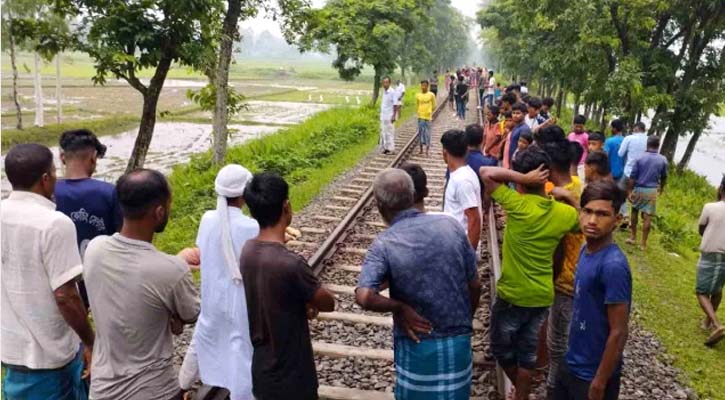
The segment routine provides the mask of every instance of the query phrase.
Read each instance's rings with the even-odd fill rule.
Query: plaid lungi
[[[657,188],[635,187],[632,193],[631,200],[632,198],[632,209],[651,215],[655,215],[656,210]]]
[[[461,400],[470,398],[470,392],[472,376],[472,359],[471,338],[470,334],[443,338],[424,339],[420,343],[416,343],[406,337],[395,338],[394,348],[396,375],[395,398],[399,400],[404,399],[427,400]]]

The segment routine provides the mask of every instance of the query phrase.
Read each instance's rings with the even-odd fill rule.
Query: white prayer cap
[[[242,166],[235,164],[229,164],[222,168],[217,175],[215,182],[215,191],[217,194],[217,210],[220,221],[222,251],[231,277],[234,282],[238,284],[242,284],[242,279],[239,266],[239,260],[241,249],[234,249],[233,241],[231,236],[228,206],[227,198],[235,198],[243,195],[247,184],[252,178],[251,172]]]
[[[222,196],[228,198],[233,198],[242,196],[247,184],[251,180],[252,176],[250,171],[240,165],[234,164],[228,164],[219,171],[215,180],[215,191],[218,196]]]

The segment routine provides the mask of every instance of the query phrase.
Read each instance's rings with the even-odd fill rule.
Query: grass
[[[700,309],[694,294],[696,267],[699,254],[698,248],[700,240],[697,230],[697,221],[703,204],[714,200],[715,190],[703,177],[689,171],[680,174],[671,174],[665,192],[658,200],[658,214],[653,232],[648,242],[648,250],[644,253],[629,245],[621,246],[627,254],[632,268],[634,283],[634,301],[641,317],[641,323],[647,329],[653,332],[664,345],[675,366],[683,372],[683,380],[697,391],[703,399],[725,399],[725,345],[721,343],[713,350],[702,345],[708,335],[698,327],[704,315]],[[618,243],[623,243],[628,234],[622,232],[617,234]],[[725,312],[719,311],[719,317],[725,319]]]
[[[50,146],[57,145],[60,135],[67,130],[84,128],[92,130],[97,136],[112,135],[116,134],[138,127],[139,119],[136,117],[125,115],[117,115],[96,119],[78,120],[65,122],[60,124],[51,123],[43,127],[27,127],[22,130],[12,129],[3,129],[1,141],[2,147],[2,151],[5,152],[11,147],[17,144],[24,143],[37,143]]]

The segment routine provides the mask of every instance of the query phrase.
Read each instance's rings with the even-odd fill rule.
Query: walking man
[[[452,215],[461,225],[465,231],[474,250],[477,248],[480,239],[482,215],[481,185],[478,176],[468,164],[466,158],[468,147],[464,131],[450,130],[443,134],[441,141],[443,148],[443,158],[447,165],[450,174],[445,190],[443,211]]]
[[[6,369],[2,385],[2,398],[8,400],[45,399],[54,400],[87,400],[87,391],[82,380],[83,362],[90,364],[94,343],[94,334],[76,285],[83,268],[75,239],[76,231],[72,221],[62,213],[55,210],[55,204],[51,201],[56,181],[55,167],[52,153],[47,147],[36,144],[21,144],[11,148],[5,158],[5,171],[13,190],[1,206],[2,242],[2,277],[0,281],[2,316],[2,365]]]
[[[99,236],[91,241],[86,251],[84,276],[97,332],[97,338],[91,371],[91,398],[99,400],[143,400],[147,399],[178,400],[183,398],[174,365],[174,351],[172,335],[182,333],[184,324],[194,323],[199,313],[199,297],[188,266],[180,257],[168,255],[157,250],[152,243],[154,234],[163,232],[170,214],[171,190],[165,177],[159,171],[139,169],[119,177],[116,188],[124,219],[121,231],[111,236]]]
[[[247,241],[242,251],[241,266],[246,295],[251,340],[254,348],[252,363],[253,394],[255,398],[264,400],[317,399],[318,384],[307,318],[320,312],[332,312],[335,305],[334,295],[322,287],[305,260],[285,247],[285,231],[292,221],[292,208],[288,198],[289,185],[277,174],[265,172],[254,176],[244,192],[244,198],[253,217],[259,223],[260,233],[256,238]]]
[[[725,283],[725,236],[725,175],[718,189],[718,201],[706,204],[703,208],[699,221],[699,231],[702,236],[701,253],[697,270],[697,285],[696,290],[698,301],[706,316],[702,326],[711,332],[705,344],[712,347],[725,337],[725,329],[717,317],[717,312],[722,299],[722,290]]]
[[[396,93],[394,105],[395,107],[395,118],[396,120],[400,119],[400,115],[402,107],[403,99],[405,95],[406,89],[405,85],[399,80],[397,80],[395,89]]]
[[[418,120],[418,131],[420,147],[419,155],[423,153],[423,148],[425,145],[425,150],[426,156],[429,156],[431,136],[430,128],[433,112],[436,106],[436,98],[434,94],[428,91],[429,82],[426,80],[421,81],[421,92],[416,94],[416,105]]]
[[[628,185],[629,197],[632,205],[631,228],[630,226],[631,236],[625,241],[629,244],[636,244],[638,214],[642,213],[642,239],[641,250],[646,250],[647,241],[651,225],[652,218],[655,214],[657,196],[663,192],[666,184],[667,174],[667,159],[659,153],[660,139],[656,136],[649,136],[647,140],[647,151],[636,160],[630,173]]]
[[[622,354],[628,337],[628,325],[632,291],[632,279],[627,259],[617,244],[613,242],[613,233],[620,221],[619,209],[624,200],[624,193],[612,181],[600,181],[587,185],[582,194],[579,222],[587,243],[581,250],[576,273],[573,311],[566,362],[561,364],[556,380],[554,400],[606,399],[616,400],[619,394],[622,364]]]
[[[469,87],[465,80],[464,75],[459,75],[457,83],[455,87],[455,97],[457,109],[457,116],[460,121],[465,121],[465,117],[467,104],[468,100],[468,93]]]
[[[70,217],[76,226],[78,248],[82,259],[89,242],[98,235],[111,235],[119,231],[122,223],[122,217],[115,190],[114,185],[91,177],[95,171],[98,159],[104,157],[106,150],[106,146],[101,144],[97,137],[89,130],[82,129],[63,132],[60,139],[60,157],[66,169],[65,178],[57,182],[55,190],[55,199],[57,210]],[[89,305],[84,282],[80,279],[78,283],[80,293],[87,309]]]
[[[245,292],[238,261],[245,242],[257,236],[259,232],[258,222],[243,214],[245,187],[253,176],[245,167],[231,163],[220,170],[215,180],[215,191],[217,195],[216,209],[206,212],[202,217],[196,241],[200,254],[201,269],[201,311],[196,325],[192,342],[187,351],[180,375],[181,389],[189,390],[197,373],[204,384],[229,390],[231,400],[249,400],[253,399],[251,369],[253,349],[250,338]]]
[[[414,207],[414,184],[409,175],[401,169],[386,169],[376,176],[373,188],[379,212],[389,227],[375,239],[364,261],[356,292],[356,302],[366,310],[394,313],[394,344],[396,376],[395,399],[469,399],[472,373],[472,352],[471,348],[472,318],[480,300],[481,286],[477,273],[475,255],[462,228],[450,216],[427,214]],[[390,298],[379,294],[384,282],[389,282]]]
[[[395,104],[396,100],[396,90],[391,87],[391,82],[390,77],[386,76],[382,80],[383,89],[381,99],[380,119],[381,123],[381,138],[380,142],[383,149],[382,154],[390,154],[395,151],[394,132],[394,123],[396,120],[396,108]]]

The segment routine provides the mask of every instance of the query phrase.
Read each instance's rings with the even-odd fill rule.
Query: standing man
[[[395,104],[395,114],[396,120],[401,118],[400,117],[403,101],[405,95],[406,89],[405,85],[399,80],[397,80],[395,89],[396,93],[395,101],[394,106]]]
[[[458,79],[455,89],[455,95],[457,110],[457,116],[460,121],[465,121],[466,107],[467,107],[469,86],[464,79],[465,79],[462,74]]]
[[[568,349],[566,360],[559,369],[554,394],[554,400],[606,399],[616,400],[619,394],[622,364],[622,355],[628,336],[628,325],[632,291],[632,282],[630,270],[626,257],[613,239],[613,232],[617,227],[621,218],[618,212],[625,196],[613,182],[600,181],[588,185],[582,194],[579,221],[587,243],[581,250],[575,281],[575,291]]]
[[[514,127],[509,135],[507,140],[508,142],[505,150],[504,159],[504,165],[512,166],[513,162],[513,156],[517,149],[519,139],[523,133],[527,133],[531,134],[531,131],[529,127],[525,122],[525,117],[527,113],[527,105],[523,103],[517,102],[512,107],[512,118],[514,123]]]
[[[395,399],[469,399],[472,372],[472,352],[471,347],[472,317],[480,301],[481,284],[477,275],[475,255],[462,228],[450,216],[426,214],[414,207],[414,183],[407,173],[399,169],[386,169],[378,174],[374,183],[374,192],[380,214],[390,227],[375,239],[365,258],[356,291],[356,301],[362,308],[373,311],[394,313],[394,344],[396,375]],[[389,282],[390,298],[378,294],[385,282]]]
[[[626,186],[624,181],[622,178],[624,174],[624,159],[619,155],[619,151],[624,139],[623,135],[624,129],[624,124],[622,120],[618,119],[613,119],[610,124],[612,133],[610,137],[605,140],[604,151],[608,155],[610,167],[610,171],[613,179],[619,186],[621,190],[625,190]]]
[[[502,252],[502,274],[497,286],[497,295],[491,311],[491,342],[493,355],[515,386],[517,400],[527,400],[531,389],[531,381],[536,365],[536,355],[540,328],[546,317],[547,310],[554,300],[554,274],[553,261],[555,250],[566,233],[578,230],[576,210],[570,206],[551,199],[546,193],[544,184],[548,176],[549,157],[541,150],[533,146],[518,153],[514,163],[514,171],[497,167],[483,167],[480,171],[487,194],[502,206],[507,215]],[[516,183],[518,191],[508,187],[505,182]],[[558,198],[557,188],[552,193]]]
[[[2,242],[2,277],[0,281],[2,316],[2,364],[6,371],[2,384],[2,398],[9,400],[42,399],[59,400],[86,400],[87,392],[82,380],[83,362],[90,364],[94,341],[94,334],[76,285],[83,268],[75,239],[76,233],[73,223],[67,216],[55,210],[55,205],[51,200],[56,182],[55,166],[52,153],[47,147],[36,144],[21,144],[11,148],[5,158],[5,171],[13,190],[1,206]]]
[[[704,328],[712,331],[705,344],[712,347],[725,337],[725,329],[718,319],[716,314],[722,299],[722,290],[725,283],[725,236],[725,175],[718,190],[718,201],[706,204],[703,208],[699,221],[699,231],[702,236],[702,240],[700,248],[701,254],[697,269],[697,285],[696,290],[698,301],[706,316],[703,322]]]
[[[396,120],[396,108],[395,104],[396,100],[396,90],[391,87],[391,82],[390,77],[386,76],[382,79],[383,92],[381,99],[380,119],[381,123],[381,138],[380,142],[383,149],[382,154],[390,154],[394,152],[395,148],[395,141],[394,123]]]
[[[647,137],[645,124],[641,122],[634,123],[633,134],[623,138],[621,145],[617,153],[625,162],[623,173],[625,178],[629,178],[634,164],[641,155],[645,153],[647,146]]]
[[[484,145],[483,152],[484,156],[498,163],[498,161],[501,157],[501,147],[504,139],[503,130],[499,122],[499,106],[494,105],[487,108],[485,116],[486,116],[486,120],[484,124]]]
[[[487,100],[489,106],[493,105],[494,98],[496,85],[496,80],[494,76],[494,71],[489,69],[488,74],[488,81],[485,86],[486,94],[484,97],[484,104]]]
[[[439,79],[437,70],[435,70],[432,75],[430,79],[430,91],[437,99],[438,85],[438,81]]]
[[[180,375],[180,384],[183,390],[190,389],[198,368],[199,377],[204,384],[229,390],[231,400],[248,400],[253,399],[251,369],[253,349],[250,338],[245,292],[238,261],[245,242],[257,236],[260,230],[257,222],[243,213],[245,187],[253,176],[245,167],[231,163],[220,170],[215,180],[215,191],[217,195],[216,210],[207,211],[202,217],[196,242],[200,253],[201,271],[201,311],[196,325],[192,342],[187,351]]]
[[[482,212],[481,187],[478,176],[467,163],[466,158],[468,148],[464,132],[459,130],[449,130],[442,135],[441,142],[443,149],[443,158],[447,165],[450,176],[446,185],[443,211],[452,215],[461,225],[466,232],[473,250],[477,249],[481,231]]]
[[[420,147],[419,155],[423,153],[423,148],[425,145],[426,151],[425,149],[426,156],[429,156],[431,136],[430,127],[433,112],[436,106],[436,95],[428,91],[429,82],[426,79],[421,82],[421,92],[416,94],[416,105],[418,120],[418,131]]]
[[[647,241],[651,225],[651,221],[656,211],[656,202],[657,196],[663,193],[667,177],[667,159],[659,153],[660,139],[656,136],[649,136],[647,140],[647,150],[635,162],[632,168],[628,183],[628,191],[630,200],[632,204],[631,236],[625,241],[629,244],[636,244],[638,215],[641,211],[643,221],[642,228],[642,239],[641,250],[646,250]]]
[[[174,365],[174,350],[172,335],[182,333],[184,324],[194,323],[199,313],[199,297],[188,266],[180,257],[168,255],[157,250],[152,243],[154,234],[163,232],[170,214],[171,190],[165,177],[159,171],[138,169],[119,177],[116,188],[124,219],[121,231],[111,236],[99,236],[91,241],[86,251],[84,275],[97,331],[97,338],[91,371],[91,398],[99,400],[141,400],[148,399],[175,400],[183,398]]]
[[[257,237],[246,242],[241,254],[241,268],[246,294],[251,339],[254,349],[252,363],[253,394],[256,399],[271,400],[297,399],[301,400],[316,399],[318,385],[307,319],[320,311],[329,312],[334,310],[335,303],[334,296],[323,288],[304,259],[285,247],[285,231],[292,221],[292,207],[288,198],[289,188],[284,179],[273,173],[265,172],[254,176],[243,194],[252,215],[261,228]]]
[[[66,168],[65,179],[57,181],[55,192],[55,199],[57,210],[70,217],[76,226],[78,248],[82,259],[89,242],[98,235],[112,235],[121,229],[122,217],[114,186],[109,183],[91,178],[95,171],[98,159],[104,157],[106,150],[106,146],[101,144],[97,137],[89,130],[82,129],[63,132],[59,142],[61,151],[60,158]],[[87,308],[89,306],[87,294],[83,280],[79,280],[78,284],[80,293]]]

